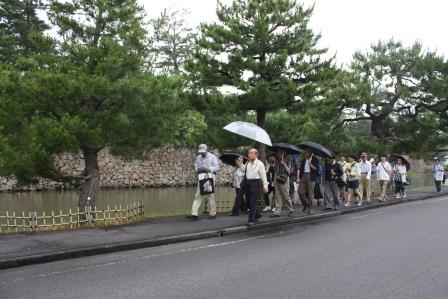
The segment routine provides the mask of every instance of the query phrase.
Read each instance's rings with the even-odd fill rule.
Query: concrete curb
[[[306,216],[280,219],[262,223],[252,226],[237,226],[195,233],[174,236],[117,243],[77,249],[73,250],[59,251],[54,252],[0,260],[0,270],[35,264],[52,262],[67,259],[131,250],[185,242],[222,236],[250,231],[255,231],[295,224],[305,223],[321,219],[325,219],[337,216],[360,212],[372,209],[380,208],[399,204],[435,198],[448,195],[445,191],[444,193],[434,194],[390,201],[344,210],[335,211]]]

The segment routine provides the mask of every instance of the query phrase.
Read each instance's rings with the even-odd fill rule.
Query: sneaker
[[[362,202],[358,202],[357,206],[360,207],[362,206]]]
[[[207,219],[210,220],[216,219],[216,215],[209,215]]]
[[[256,223],[252,222],[249,222],[248,221],[247,226],[252,226]]]
[[[344,206],[345,207],[350,207],[350,204],[349,203],[345,203]]]
[[[271,210],[271,207],[269,206],[267,206],[261,211],[266,212]]]
[[[369,206],[371,203],[370,200],[366,202]]]
[[[396,194],[395,197],[397,199],[401,198],[400,194]]]
[[[289,212],[288,215],[288,217],[294,217],[294,215],[295,217],[294,212]]]
[[[407,197],[406,193],[403,193],[402,197],[405,198]]]

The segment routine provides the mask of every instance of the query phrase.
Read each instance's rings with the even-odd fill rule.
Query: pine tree
[[[202,24],[194,59],[188,62],[188,68],[196,85],[197,90],[202,93],[215,89],[221,90],[226,89],[238,95],[239,109],[255,112],[258,126],[266,127],[266,116],[268,112],[273,112],[293,106],[298,102],[315,97],[319,90],[317,86],[318,82],[323,79],[325,70],[332,66],[331,62],[322,58],[326,51],[317,47],[320,36],[313,33],[308,25],[314,8],[307,8],[293,0],[234,0],[229,7],[218,1],[217,15],[219,23]],[[260,145],[260,157],[264,158],[265,145]]]

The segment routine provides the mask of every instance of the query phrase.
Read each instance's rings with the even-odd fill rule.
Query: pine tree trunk
[[[266,118],[267,111],[262,109],[258,110],[256,110],[257,116],[257,125],[262,128],[264,129],[265,128]],[[266,148],[265,144],[259,143],[258,142],[258,146],[259,156],[258,155],[259,160],[263,162],[264,163],[266,159]]]
[[[84,211],[87,206],[95,207],[95,202],[96,194],[99,189],[100,178],[98,162],[98,151],[94,149],[88,148],[83,148],[82,151],[83,151],[85,166],[84,174],[85,178],[85,183],[79,197],[78,207],[79,207],[81,211]]]

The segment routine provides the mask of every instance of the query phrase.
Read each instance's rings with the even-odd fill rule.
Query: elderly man
[[[261,216],[260,212],[257,208],[257,203],[261,195],[262,189],[266,194],[268,191],[268,187],[269,183],[267,179],[266,173],[265,166],[258,158],[258,150],[254,148],[251,148],[248,153],[249,161],[245,165],[241,165],[240,168],[245,173],[246,177],[246,199],[249,209],[248,226],[251,226],[255,224]]]
[[[220,169],[217,157],[213,154],[208,152],[207,144],[199,145],[198,154],[195,164],[195,169],[199,179],[200,180],[202,176],[207,175],[207,177],[211,177],[213,180],[213,184],[215,184],[215,175]],[[208,202],[208,208],[209,214],[208,219],[216,219],[216,205],[214,197],[214,193],[201,194],[200,189],[200,185],[198,181],[198,185],[196,193],[191,212],[191,214],[186,217],[197,221],[199,213],[199,209],[204,199]]]
[[[371,194],[370,181],[371,177],[372,165],[370,161],[368,160],[368,156],[365,152],[361,154],[360,170],[361,168],[361,183],[360,190],[361,196],[360,201],[361,203],[365,197],[367,204],[370,204],[370,198]]]
[[[311,210],[312,202],[314,198],[314,192],[315,182],[320,172],[320,166],[318,160],[308,148],[304,152],[304,158],[300,163],[298,179],[297,179],[299,195],[300,200],[303,206],[303,211],[311,214]],[[305,196],[307,192],[308,196]]]

